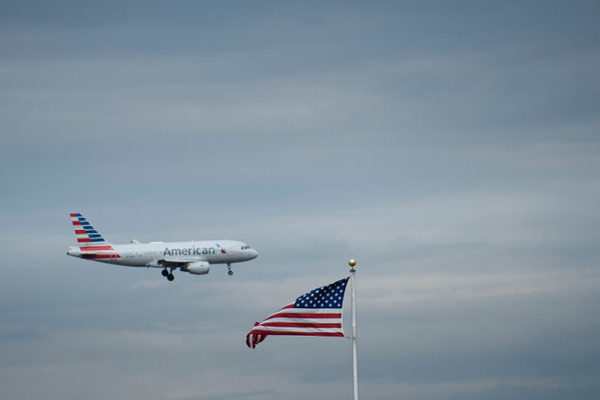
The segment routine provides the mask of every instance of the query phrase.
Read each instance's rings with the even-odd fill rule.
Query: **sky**
[[[348,275],[347,259],[357,258],[359,392],[362,398],[385,400],[600,399],[600,245],[600,7],[596,1],[326,1],[249,2],[69,1],[0,1],[0,252],[4,257],[0,294],[0,397],[15,399],[172,399],[176,400],[263,399],[348,399],[352,394],[351,346],[346,338],[270,337],[252,351],[243,342],[253,324],[304,293]],[[157,270],[118,267],[68,257],[65,250],[75,242],[68,214],[81,211],[110,242],[232,238],[246,242],[259,251],[258,259],[234,266],[233,278],[218,264],[205,277],[179,272],[171,284]]]

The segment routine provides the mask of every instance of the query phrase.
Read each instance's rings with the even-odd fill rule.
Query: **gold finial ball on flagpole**
[[[350,272],[354,273],[355,271],[356,261],[355,259],[351,259],[348,261],[348,265],[351,267]]]

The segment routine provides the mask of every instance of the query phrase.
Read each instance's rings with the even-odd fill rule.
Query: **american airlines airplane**
[[[135,267],[162,268],[162,275],[170,281],[174,280],[173,271],[178,268],[182,271],[197,275],[208,274],[211,264],[227,264],[228,274],[234,275],[230,264],[251,260],[258,256],[258,252],[243,242],[228,240],[171,242],[158,242],[142,243],[132,239],[131,244],[114,245],[107,242],[90,224],[80,213],[70,213],[71,219],[79,246],[70,246],[66,255],[107,263]]]

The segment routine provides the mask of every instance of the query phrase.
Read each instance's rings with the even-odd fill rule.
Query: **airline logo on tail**
[[[86,258],[98,259],[117,258],[121,257],[115,252],[113,247],[102,237],[80,213],[71,213],[70,215],[77,241],[80,247],[81,257]]]
[[[80,213],[70,213],[71,219],[75,232],[78,243],[81,243],[81,246],[89,246],[93,245],[97,243],[107,243],[102,237]]]

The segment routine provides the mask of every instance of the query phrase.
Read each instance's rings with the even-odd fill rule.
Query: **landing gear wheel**
[[[231,277],[233,275],[233,271],[231,270],[229,270],[228,273]]]
[[[163,277],[167,277],[169,275],[169,271],[168,273],[167,269],[163,269],[161,272],[161,273]]]
[[[167,278],[169,281],[173,281],[174,279],[174,275],[171,273],[170,272],[167,276]]]
[[[232,268],[230,263],[228,263],[227,265],[228,271],[228,273],[231,277],[233,274]]]

